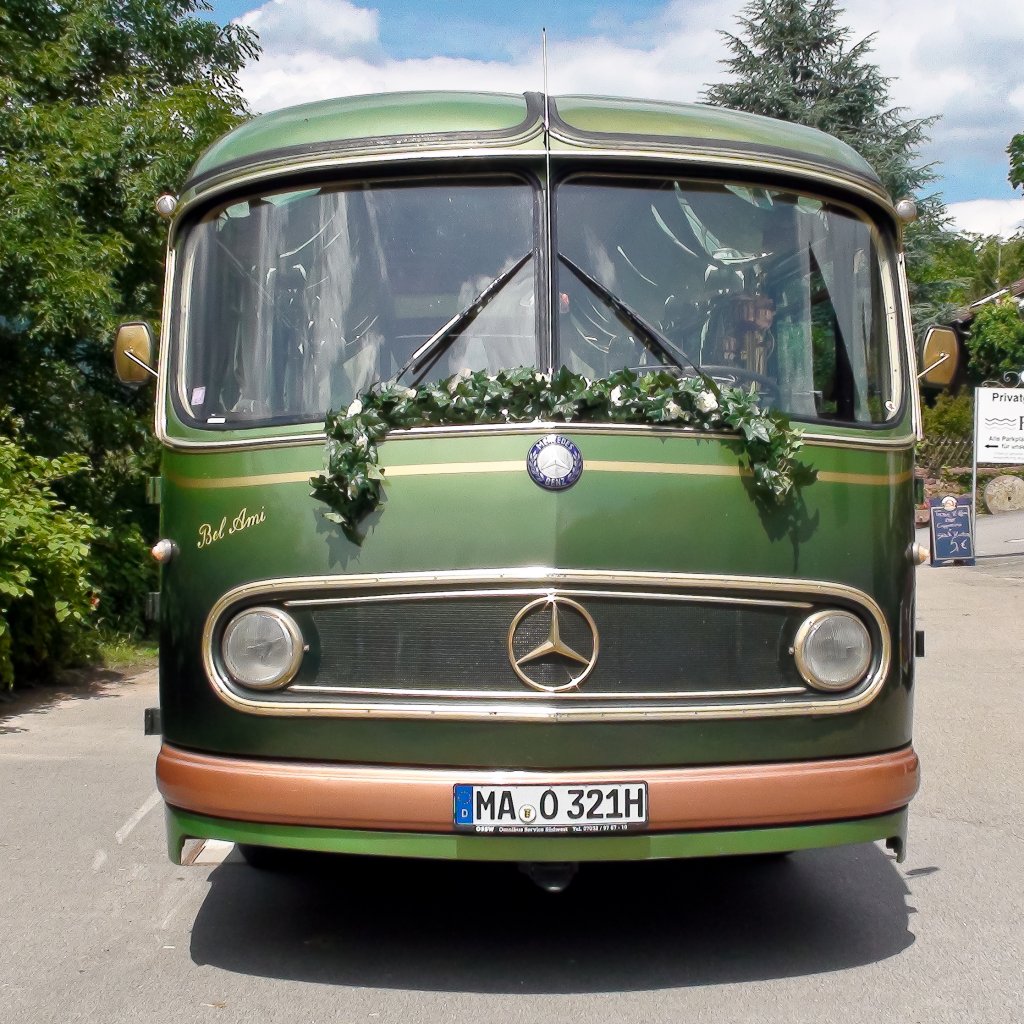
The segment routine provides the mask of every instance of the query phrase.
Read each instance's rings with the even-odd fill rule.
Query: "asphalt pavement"
[[[923,762],[923,788],[912,805],[908,859],[900,866],[877,844],[798,853],[783,861],[730,860],[587,866],[560,897],[542,893],[510,866],[344,859],[310,862],[291,877],[257,872],[231,851],[210,851],[215,862],[184,869],[168,862],[152,769],[159,741],[142,733],[143,709],[156,703],[155,672],[30,693],[0,711],[0,1022],[350,1022],[418,1024],[458,1021],[542,1024],[607,1020],[660,1022],[873,1022],[1017,1024],[1024,1019],[1024,633],[1018,608],[1024,596],[1024,514],[979,518],[976,567],[919,568],[918,625],[926,631],[927,653],[918,670],[915,742]]]

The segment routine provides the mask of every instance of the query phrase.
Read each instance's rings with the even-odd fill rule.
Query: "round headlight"
[[[224,632],[221,646],[224,665],[231,677],[244,687],[260,690],[270,690],[285,686],[294,678],[302,658],[303,646],[301,633],[295,621],[283,611],[275,608],[252,608],[240,613],[229,622]]]
[[[871,639],[866,627],[858,617],[848,612],[835,610],[814,613],[805,620],[798,631],[794,643],[794,654],[798,670],[809,685],[821,690],[836,691],[852,687],[863,678],[870,665],[872,653]]]

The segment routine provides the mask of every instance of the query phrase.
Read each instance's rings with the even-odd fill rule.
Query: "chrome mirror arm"
[[[128,350],[127,350],[122,354],[132,362],[141,367],[154,378],[158,378],[158,372],[155,370],[147,363]]]

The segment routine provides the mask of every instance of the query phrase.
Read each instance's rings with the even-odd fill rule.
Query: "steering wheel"
[[[778,397],[778,390],[776,382],[766,376],[742,367],[720,365],[702,364],[700,369],[719,383],[729,384],[730,382],[739,387],[746,385],[755,384],[759,393],[769,396],[774,402]]]

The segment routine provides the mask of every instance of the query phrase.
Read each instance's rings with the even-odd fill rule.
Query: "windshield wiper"
[[[639,313],[563,254],[559,253],[558,258],[595,294],[605,302],[634,328],[640,336],[640,340],[648,350],[666,362],[683,371],[685,363],[690,367],[717,398],[721,397],[719,385],[681,350],[676,348],[658,329],[651,324]]]
[[[532,250],[525,254],[510,267],[492,280],[467,306],[457,313],[414,352],[410,359],[392,379],[396,384],[412,368],[416,367],[417,373],[412,383],[417,386],[429,370],[454,342],[459,333],[469,325],[501,290],[533,256]]]

